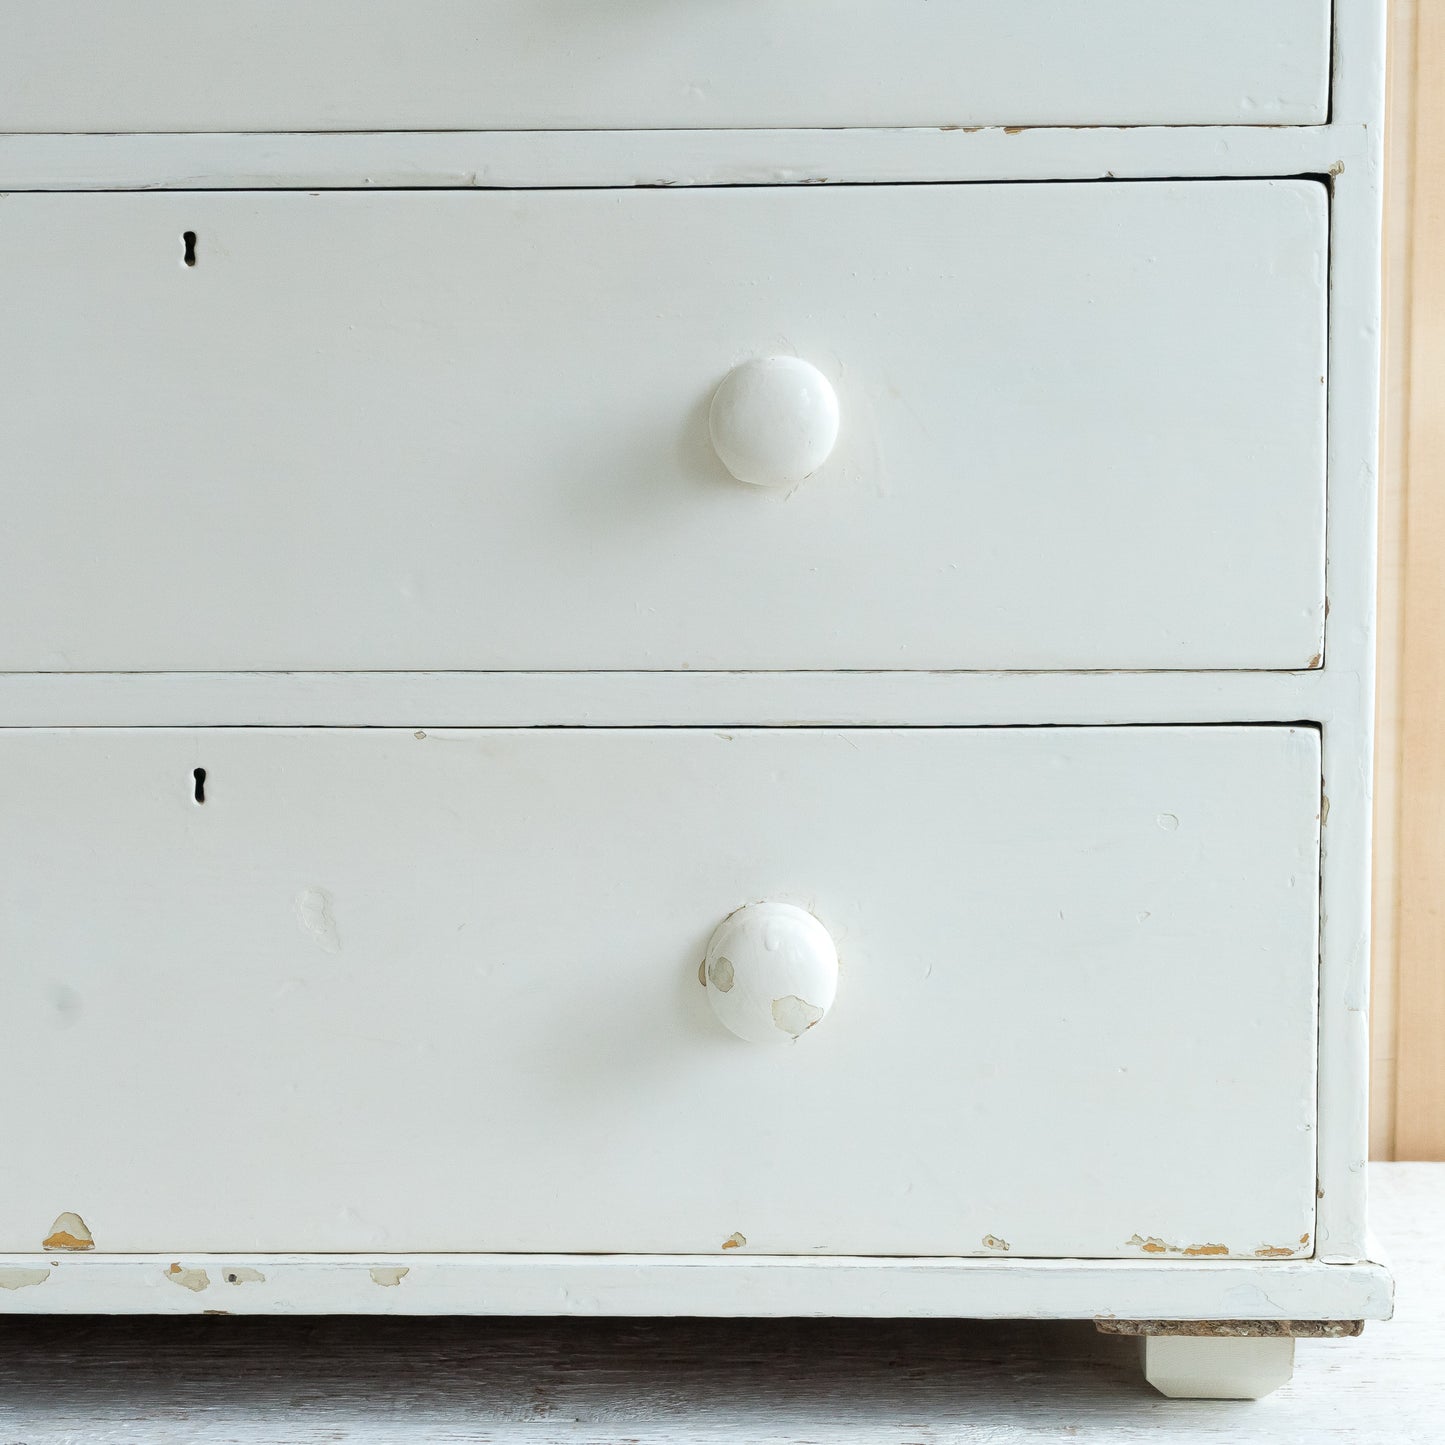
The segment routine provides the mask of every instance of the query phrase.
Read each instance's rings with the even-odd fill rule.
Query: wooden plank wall
[[[1386,222],[1385,388],[1381,526],[1381,626],[1377,806],[1372,1151],[1378,1158],[1445,1159],[1445,0],[1393,0],[1391,8],[1391,90]]]

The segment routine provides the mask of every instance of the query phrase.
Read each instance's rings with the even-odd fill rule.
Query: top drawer
[[[234,0],[222,5],[180,0],[69,0],[0,0],[0,131],[45,132],[782,127],[1223,124],[1311,124],[1327,119],[1330,0],[881,0],[308,0]]]

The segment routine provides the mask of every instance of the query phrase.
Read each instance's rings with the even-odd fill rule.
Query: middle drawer
[[[1316,181],[1244,181],[498,192],[15,195],[0,208],[0,312],[9,317],[0,441],[10,487],[0,560],[8,591],[0,670],[1296,669],[1318,665],[1323,623],[1327,203]],[[840,431],[830,457],[799,487],[760,488],[732,479],[710,442],[710,398],[735,366],[779,355],[805,360],[837,395]],[[768,402],[786,441],[794,395],[785,388]]]

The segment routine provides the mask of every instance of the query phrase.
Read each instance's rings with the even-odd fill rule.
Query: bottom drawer
[[[39,1250],[56,1226],[103,1251],[481,1251],[1150,1257],[1307,1255],[1313,1250],[1319,742],[1308,726],[1122,728],[6,731],[0,734],[0,1099],[0,1252]],[[745,1043],[721,1027],[698,971],[716,925],[759,899],[800,905],[827,927],[840,959],[835,1003],[795,1041]]]

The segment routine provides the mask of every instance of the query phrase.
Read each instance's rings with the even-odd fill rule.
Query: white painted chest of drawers
[[[1388,1314],[1391,1288],[1365,1237],[1363,1186],[1382,7],[1371,0],[1099,0],[742,0],[726,6],[565,0],[0,4],[0,453],[7,523],[0,536],[0,998],[0,1308],[21,1311],[810,1314],[1081,1317],[1145,1337],[1150,1378],[1171,1393],[1259,1393],[1287,1375],[1293,1338]]]

